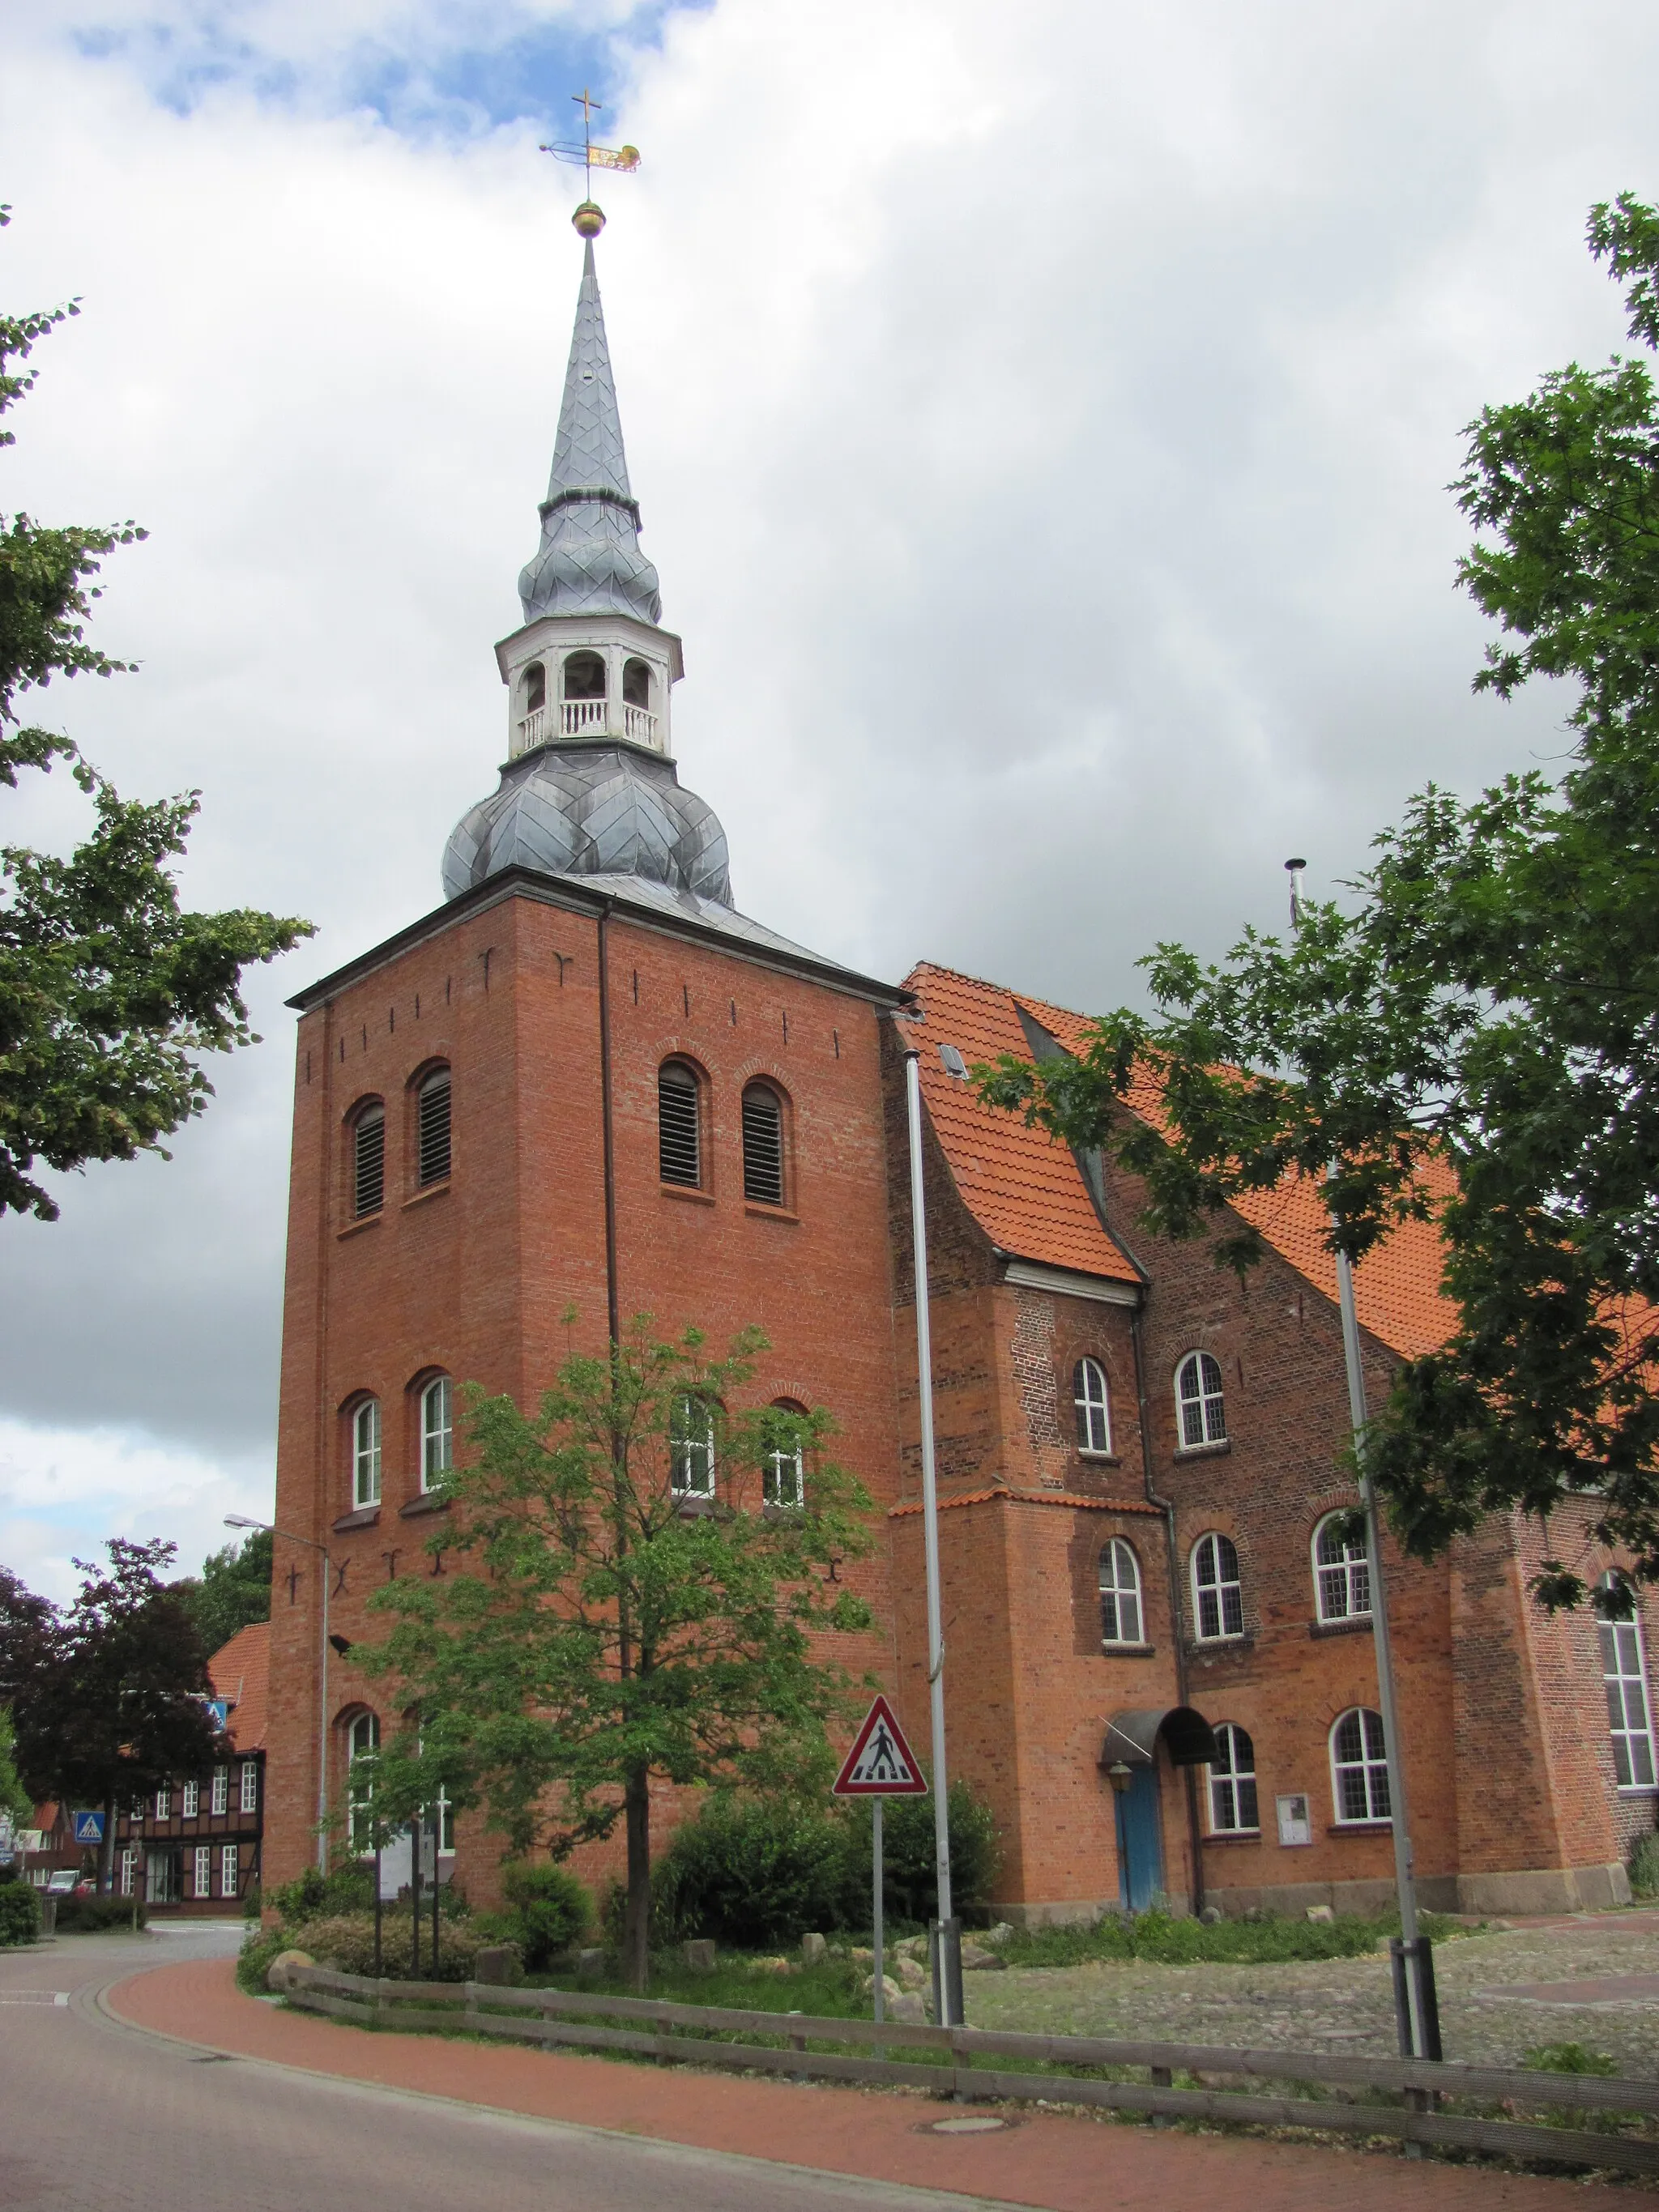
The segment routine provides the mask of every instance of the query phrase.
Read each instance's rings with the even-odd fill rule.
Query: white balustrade
[[[607,701],[602,697],[564,701],[561,705],[561,727],[562,734],[568,736],[581,734],[592,731],[603,731],[607,726]]]
[[[629,741],[653,747],[656,745],[657,714],[644,708],[626,703],[623,709],[624,723],[624,735]]]
[[[545,707],[532,709],[518,724],[519,750],[525,751],[544,742],[546,713]]]

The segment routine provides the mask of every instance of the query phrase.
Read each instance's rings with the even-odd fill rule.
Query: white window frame
[[[199,1816],[200,1786],[198,1780],[191,1779],[182,1784],[180,1813],[183,1819],[194,1819]]]
[[[121,1853],[119,1876],[119,1894],[129,1897],[133,1894],[137,1876],[138,1852],[136,1847],[129,1845]]]
[[[159,1822],[171,1819],[171,1786],[169,1783],[160,1785],[155,1791],[154,1800],[155,1818]]]
[[[1224,1382],[1220,1364],[1212,1353],[1196,1348],[1184,1355],[1177,1364],[1174,1383],[1178,1452],[1206,1449],[1228,1440],[1224,1407]],[[1198,1434],[1191,1434],[1188,1413],[1195,1413]],[[1190,1376],[1194,1388],[1186,1388]]]
[[[1368,1708],[1353,1707],[1339,1715],[1330,1729],[1328,1743],[1334,1822],[1339,1826],[1370,1826],[1391,1820],[1383,1725],[1380,1713]],[[1339,1758],[1339,1735],[1348,1721],[1358,1719],[1361,1756]],[[1359,1776],[1366,1808],[1363,1813],[1346,1809],[1343,1781],[1344,1775]]]
[[[1642,1795],[1653,1791],[1659,1768],[1656,1762],[1652,1720],[1652,1702],[1648,1680],[1644,1640],[1639,1613],[1619,1620],[1598,1619],[1597,1630],[1616,1780],[1620,1794]],[[1611,1570],[1601,1578],[1602,1589],[1620,1587],[1625,1578]]]
[[[1372,1583],[1365,1530],[1355,1519],[1355,1509],[1340,1509],[1322,1516],[1311,1534],[1310,1553],[1318,1622],[1322,1625],[1372,1618]],[[1340,1538],[1337,1528],[1345,1522],[1352,1523],[1350,1534]],[[1328,1548],[1339,1555],[1328,1559],[1320,1555],[1328,1539]]]
[[[248,1759],[240,1762],[239,1809],[243,1814],[257,1813],[258,1809],[258,1768],[257,1759]]]
[[[1211,1834],[1218,1835],[1260,1834],[1259,1793],[1253,1741],[1248,1731],[1235,1723],[1218,1723],[1213,1730],[1218,1750],[1224,1748],[1224,1761],[1211,1764],[1207,1770]],[[1243,1817],[1247,1809],[1253,1818]]]
[[[1110,1648],[1139,1648],[1146,1643],[1142,1583],[1139,1561],[1131,1546],[1121,1537],[1111,1537],[1102,1546],[1099,1565],[1103,1647]],[[1133,1627],[1133,1633],[1124,1633],[1126,1627]]]
[[[352,1411],[351,1428],[353,1488],[352,1492],[354,1510],[364,1510],[381,1504],[382,1419],[380,1401],[371,1397],[362,1400]]]
[[[799,1442],[791,1445],[780,1444],[766,1452],[763,1474],[763,1504],[776,1508],[799,1510],[805,1506],[805,1456]],[[774,1410],[799,1415],[799,1407],[786,1401],[776,1401]]]
[[[227,1765],[220,1765],[214,1769],[211,1784],[210,1808],[212,1814],[220,1815],[228,1813],[229,1771]]]
[[[379,1717],[367,1710],[354,1716],[346,1730],[348,1813],[350,1844],[359,1858],[374,1856],[372,1843],[366,1846],[358,1841],[362,1819],[372,1810],[374,1791],[371,1782],[360,1790],[352,1787],[351,1774],[360,1759],[372,1756],[380,1747]]]
[[[1109,1457],[1112,1454],[1109,1389],[1104,1364],[1092,1355],[1084,1355],[1075,1364],[1073,1370],[1073,1399],[1079,1453],[1083,1457]]]
[[[240,1894],[240,1849],[236,1842],[228,1842],[220,1847],[220,1893],[222,1898],[234,1899]]]
[[[420,1398],[421,1431],[421,1489],[423,1493],[431,1490],[453,1467],[453,1382],[446,1374],[434,1378],[423,1388]]]
[[[1241,1576],[1236,1544],[1224,1532],[1206,1531],[1192,1547],[1190,1566],[1195,1638],[1205,1643],[1241,1638],[1244,1632]],[[1212,1571],[1207,1580],[1204,1577],[1206,1563]]]
[[[674,1404],[671,1439],[671,1493],[678,1499],[712,1499],[714,1495],[715,1448],[714,1409],[708,1401],[688,1391],[680,1395]],[[691,1415],[701,1415],[701,1433],[693,1433]]]
[[[199,1844],[193,1849],[192,1894],[198,1899],[211,1898],[212,1848],[210,1844]]]

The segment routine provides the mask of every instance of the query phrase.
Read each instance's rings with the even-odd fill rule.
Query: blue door
[[[1158,1771],[1154,1765],[1133,1766],[1129,1788],[1115,1797],[1121,1905],[1128,1911],[1145,1911],[1164,1886],[1163,1879]]]

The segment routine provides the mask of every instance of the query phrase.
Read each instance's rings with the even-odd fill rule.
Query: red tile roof
[[[1361,1262],[1355,1273],[1356,1307],[1361,1325],[1401,1357],[1418,1358],[1446,1341],[1457,1323],[1457,1308],[1441,1289],[1443,1247],[1433,1224],[1413,1221],[1399,1226]],[[1252,1194],[1236,1201],[1236,1211],[1259,1231],[1268,1244],[1326,1297],[1336,1300],[1335,1260],[1324,1243],[1326,1214],[1319,1186],[1298,1176],[1271,1192]],[[1083,1050],[1087,1018],[1024,995],[1018,1000],[1068,1052]],[[1157,1123],[1159,1118],[1158,1093],[1148,1083],[1130,1096],[1131,1108]]]
[[[234,1749],[245,1753],[265,1748],[269,1675],[270,1625],[268,1621],[246,1626],[212,1656],[208,1666],[215,1695],[232,1701],[228,1733]]]
[[[921,1001],[925,1019],[900,1027],[921,1048],[919,1067],[923,1099],[963,1201],[994,1243],[1006,1253],[1048,1265],[1129,1284],[1139,1281],[1134,1266],[1103,1228],[1068,1148],[1017,1118],[983,1105],[968,1083],[946,1073],[938,1048],[954,1044],[969,1066],[1010,1053],[1029,1060],[1030,1055],[1013,994],[1003,988],[924,963],[906,981]]]

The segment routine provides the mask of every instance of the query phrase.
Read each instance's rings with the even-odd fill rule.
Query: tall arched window
[[[1209,1778],[1212,1832],[1217,1833],[1258,1832],[1260,1825],[1254,1747],[1249,1733],[1237,1724],[1222,1723],[1213,1729],[1217,1755],[1209,1768]]]
[[[1176,1398],[1181,1449],[1193,1449],[1226,1440],[1222,1370],[1218,1361],[1208,1352],[1193,1352],[1182,1359],[1176,1372]]]
[[[538,661],[531,664],[525,672],[524,684],[524,703],[527,714],[544,709],[546,702],[546,678],[544,665]]]
[[[1100,1553],[1099,1570],[1103,1642],[1107,1644],[1139,1645],[1144,1640],[1140,1582],[1138,1563],[1131,1547],[1122,1539],[1114,1538],[1108,1541]]]
[[[380,1744],[379,1720],[374,1713],[362,1711],[351,1720],[347,1731],[348,1795],[351,1850],[359,1855],[372,1854],[374,1846],[372,1831],[373,1762]]]
[[[564,661],[562,672],[563,697],[567,700],[600,699],[605,697],[607,690],[605,665],[602,657],[593,651],[583,650],[570,653]]]
[[[351,1416],[353,1486],[353,1507],[362,1510],[381,1503],[381,1411],[379,1401],[370,1398],[359,1401]]]
[[[354,1215],[360,1217],[380,1211],[384,1201],[385,1177],[385,1112],[380,1101],[371,1101],[360,1109],[352,1126],[352,1197]]]
[[[1369,1709],[1353,1708],[1341,1714],[1332,1729],[1330,1741],[1334,1814],[1339,1824],[1386,1820],[1391,1817],[1384,1735],[1381,1715]]]
[[[702,1179],[700,1085],[695,1072],[684,1063],[671,1060],[660,1068],[659,1077],[659,1170],[662,1182],[693,1188],[702,1187]]]
[[[785,1189],[782,1105],[777,1093],[768,1084],[750,1083],[743,1092],[741,1113],[744,1198],[756,1203],[783,1206]]]
[[[1314,1534],[1313,1553],[1318,1617],[1322,1624],[1369,1616],[1371,1610],[1370,1568],[1364,1522],[1355,1510],[1328,1514],[1317,1525]]]
[[[714,1437],[713,1411],[708,1401],[693,1393],[683,1393],[673,1404],[671,1429],[671,1488],[674,1496],[684,1498],[713,1498],[714,1488]]]
[[[421,1083],[417,1101],[416,1158],[417,1182],[423,1188],[447,1179],[451,1172],[452,1088],[451,1070],[442,1066],[429,1073]]]
[[[453,1466],[453,1393],[451,1379],[446,1376],[434,1378],[423,1388],[420,1398],[422,1443],[421,1486],[422,1492],[430,1490]]]
[[[1601,1579],[1603,1592],[1626,1591],[1632,1601],[1632,1610],[1626,1619],[1602,1618],[1598,1622],[1602,1670],[1617,1783],[1621,1789],[1645,1788],[1654,1784],[1656,1766],[1641,1620],[1633,1609],[1633,1593],[1625,1577],[1611,1571]]]
[[[1081,1453],[1107,1455],[1111,1452],[1109,1405],[1106,1375],[1103,1364],[1091,1356],[1079,1359],[1073,1369],[1073,1394],[1078,1445]]]
[[[771,1506],[796,1508],[805,1504],[804,1449],[799,1432],[789,1423],[782,1423],[771,1438],[765,1457],[763,1476],[763,1503]],[[791,1401],[779,1400],[770,1410],[783,1415],[799,1418],[803,1409]]]
[[[623,696],[625,703],[641,709],[649,709],[651,702],[651,683],[649,665],[639,658],[631,658],[624,663],[623,672]]]
[[[1237,1549],[1231,1539],[1217,1531],[1204,1534],[1194,1549],[1192,1557],[1194,1617],[1198,1638],[1206,1641],[1243,1635],[1243,1630],[1241,1579]]]

